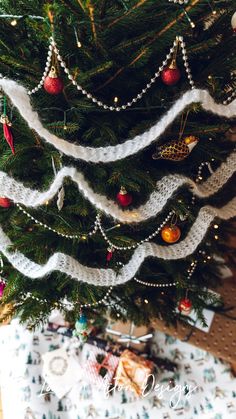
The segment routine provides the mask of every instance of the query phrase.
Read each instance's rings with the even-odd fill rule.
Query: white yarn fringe
[[[149,145],[160,137],[166,129],[183,110],[192,103],[200,102],[204,109],[220,116],[229,118],[236,115],[236,100],[227,105],[217,104],[211,96],[208,91],[200,89],[193,89],[188,91],[182,95],[162,118],[157,123],[144,133],[115,146],[100,147],[98,148],[86,147],[70,143],[66,140],[62,139],[51,133],[44,127],[39,119],[38,113],[32,110],[30,99],[25,88],[13,80],[2,78],[0,81],[0,86],[10,99],[21,115],[28,124],[30,128],[35,130],[39,136],[45,139],[46,141],[65,154],[72,157],[94,163],[102,162],[104,163],[119,160],[135,154]]]
[[[56,175],[48,190],[43,192],[25,187],[22,183],[18,182],[5,173],[0,171],[0,196],[5,196],[16,203],[20,203],[27,207],[37,207],[52,199],[62,187],[64,178],[69,177],[76,183],[79,189],[86,199],[98,209],[103,211],[107,215],[122,222],[127,223],[142,222],[154,216],[163,209],[168,200],[178,188],[186,184],[190,186],[194,194],[200,197],[208,197],[216,193],[228,180],[234,173],[236,166],[236,152],[232,152],[228,157],[226,161],[202,184],[198,184],[186,177],[181,175],[169,175],[164,177],[156,183],[156,189],[150,196],[148,200],[145,204],[134,210],[123,210],[119,208],[117,204],[103,196],[94,192],[89,185],[82,174],[72,167],[63,167]]]
[[[12,243],[0,226],[0,250],[12,265],[16,269],[24,275],[32,279],[44,277],[54,271],[59,271],[68,275],[77,280],[98,286],[107,286],[123,284],[132,279],[146,258],[151,257],[169,260],[175,260],[184,258],[192,254],[202,241],[211,223],[216,216],[225,220],[236,216],[236,198],[223,207],[219,209],[208,206],[203,207],[200,211],[186,238],[177,244],[166,246],[162,246],[151,242],[140,245],[134,252],[128,263],[122,267],[118,273],[111,269],[100,269],[88,267],[81,264],[72,257],[62,253],[56,253],[51,256],[45,265],[40,265],[30,260],[21,253],[17,251],[11,252],[8,249]]]

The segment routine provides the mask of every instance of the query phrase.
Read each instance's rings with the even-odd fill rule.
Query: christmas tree
[[[69,319],[76,320],[82,307],[90,318],[106,315],[108,308],[110,317],[133,320],[136,324],[147,323],[158,316],[172,323],[194,309],[203,321],[202,309],[215,299],[207,291],[218,283],[221,263],[214,258],[227,248],[228,221],[236,215],[236,207],[232,192],[235,159],[232,118],[236,115],[235,86],[235,13],[233,0],[226,1],[116,0],[22,1],[2,0],[0,7],[1,18],[0,73],[2,128],[0,147],[0,250],[3,262],[1,293],[3,303],[12,303],[12,312],[34,325],[45,320],[54,306],[60,308]]]

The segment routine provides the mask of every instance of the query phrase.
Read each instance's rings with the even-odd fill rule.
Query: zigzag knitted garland
[[[211,223],[216,216],[225,220],[236,216],[236,197],[231,201],[220,209],[214,208],[210,206],[206,206],[201,209],[196,220],[192,226],[186,238],[177,244],[170,246],[161,246],[151,242],[140,245],[134,252],[128,263],[122,267],[118,274],[113,269],[102,269],[92,268],[82,265],[75,259],[63,253],[56,253],[51,256],[45,265],[40,265],[30,260],[21,253],[17,251],[11,252],[8,249],[12,243],[0,226],[0,250],[14,267],[16,269],[24,275],[33,279],[40,278],[54,271],[59,271],[64,273],[79,281],[85,282],[97,286],[108,286],[124,284],[133,278],[140,267],[147,257],[151,257],[169,260],[175,260],[184,258],[192,254],[197,248],[203,239]]]
[[[0,81],[0,86],[9,97],[11,101],[28,124],[30,128],[35,130],[40,137],[43,138],[57,149],[66,155],[89,162],[97,163],[101,162],[105,163],[119,160],[135,154],[151,144],[153,142],[157,140],[160,136],[173,121],[179,113],[181,113],[189,104],[200,102],[203,108],[207,111],[229,118],[236,115],[236,100],[227,105],[217,104],[211,96],[208,91],[199,89],[193,89],[184,93],[166,113],[161,119],[146,132],[115,146],[100,147],[98,148],[86,147],[70,143],[63,139],[56,136],[43,127],[37,112],[33,111],[27,91],[24,87],[12,80],[2,78]]]
[[[209,197],[218,191],[228,180],[233,175],[236,165],[236,152],[232,152],[225,161],[206,181],[201,184],[196,183],[187,177],[179,175],[169,175],[164,177],[156,183],[156,189],[150,196],[148,200],[145,204],[134,210],[128,210],[124,211],[119,208],[117,204],[103,196],[94,192],[86,181],[82,173],[78,172],[74,167],[65,167],[60,170],[55,177],[49,189],[43,192],[25,187],[22,183],[18,182],[4,172],[0,172],[0,196],[6,196],[16,203],[20,203],[27,207],[38,207],[54,197],[62,185],[65,177],[70,177],[77,184],[79,189],[86,199],[98,209],[103,211],[105,214],[125,223],[136,223],[144,221],[154,216],[160,212],[173,194],[177,189],[185,184],[191,187],[194,194],[199,197]]]

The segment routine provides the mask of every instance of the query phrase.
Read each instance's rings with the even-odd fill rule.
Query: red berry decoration
[[[63,81],[62,80],[58,75],[56,70],[55,67],[52,67],[50,71],[48,76],[45,78],[44,85],[44,89],[45,89],[47,93],[54,95],[61,93],[64,87]]]
[[[168,85],[169,86],[175,85],[180,79],[181,75],[180,71],[177,66],[176,61],[177,60],[173,59],[170,65],[163,70],[161,74],[161,78],[164,84]]]
[[[0,299],[3,295],[3,293],[6,285],[4,281],[2,280],[0,280]]]
[[[118,194],[117,195],[117,200],[120,205],[124,207],[125,207],[131,204],[132,202],[132,195],[128,193],[124,187],[122,185],[121,188]]]
[[[11,206],[11,202],[8,198],[4,197],[0,197],[0,207],[7,208],[9,208]]]
[[[189,315],[191,313],[192,309],[192,303],[188,298],[184,298],[179,301],[178,310],[184,315]]]
[[[163,227],[161,231],[161,236],[163,240],[167,243],[174,243],[178,241],[181,235],[181,231],[179,227],[176,225],[167,225]]]

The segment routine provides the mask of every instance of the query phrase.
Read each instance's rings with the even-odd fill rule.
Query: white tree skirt
[[[118,393],[107,400],[88,384],[77,384],[61,401],[52,393],[47,401],[40,394],[43,384],[41,355],[46,352],[61,347],[68,338],[47,332],[43,333],[38,332],[32,333],[19,326],[16,320],[11,325],[0,328],[0,347],[1,359],[0,363],[1,375],[1,385],[4,419],[84,419],[89,418],[106,419],[173,419],[177,418],[190,419],[199,418],[204,419],[236,419],[236,380],[230,374],[229,366],[221,362],[208,353],[157,331],[155,339],[156,343],[153,348],[159,356],[172,360],[179,364],[179,370],[175,373],[165,372],[160,374],[155,384],[167,385],[169,378],[174,378],[176,385],[198,385],[198,390],[188,399],[184,395],[175,410],[169,406],[170,393],[165,393],[163,399],[158,398],[158,393],[152,393],[149,397],[143,398],[138,401],[128,392],[125,396]]]

